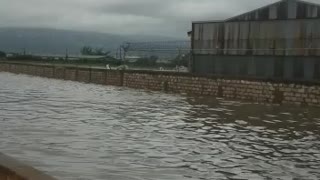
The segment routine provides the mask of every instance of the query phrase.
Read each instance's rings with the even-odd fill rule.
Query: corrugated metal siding
[[[194,64],[195,68],[195,72],[202,72],[208,74],[214,74],[215,72],[215,58],[214,56],[204,55],[199,55],[201,56],[197,56],[197,62]]]
[[[194,69],[196,73],[230,75],[237,76],[239,75],[261,77],[274,77],[288,79],[320,79],[320,62],[318,59],[320,55],[320,6],[315,4],[302,2],[298,0],[285,0],[256,10],[227,20],[223,22],[205,22],[193,24],[193,45]]]
[[[281,2],[285,4],[283,5],[281,10],[279,11],[284,10],[287,8],[287,18],[290,19],[296,19],[297,17],[297,11],[298,5],[296,1],[289,0],[287,1],[285,2],[287,3]]]
[[[277,6],[273,5],[275,6],[271,6],[269,9],[269,19],[273,19],[271,20],[276,19],[277,19],[278,16],[277,15],[278,10]]]
[[[275,55],[298,56],[320,56],[320,50],[315,49],[320,47],[320,19],[305,19],[303,20],[287,20],[265,21],[232,22],[218,23],[212,23],[194,24],[194,54],[213,54],[236,55]]]
[[[299,80],[306,79],[304,80],[320,79],[320,64],[317,58],[313,57],[305,57],[303,62],[300,57],[270,56],[256,56],[253,58],[242,56],[238,56],[200,55],[195,55],[195,72],[202,74],[213,74],[235,76],[250,76],[268,78],[300,79]]]
[[[273,20],[278,19],[276,20],[293,19],[314,18],[320,17],[320,5],[310,3],[302,2],[295,0],[285,0],[258,9],[229,19],[227,21],[231,22],[236,21],[244,21]]]
[[[296,14],[296,18],[315,18],[320,17],[320,12],[319,14],[320,6],[320,5],[312,4],[308,4],[303,2],[299,2],[297,3]]]

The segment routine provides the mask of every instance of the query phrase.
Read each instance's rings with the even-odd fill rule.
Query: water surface
[[[109,86],[103,86],[4,73],[0,73],[0,151],[17,158],[60,179],[67,180],[165,180],[258,179],[320,179],[320,113],[319,108],[304,108],[263,105],[203,97],[188,97],[157,92],[149,92]]]

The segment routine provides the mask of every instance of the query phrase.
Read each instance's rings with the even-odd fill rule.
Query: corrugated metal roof
[[[244,13],[231,17],[224,20],[199,21],[193,21],[193,23],[216,23],[220,22],[227,21],[239,18],[239,19],[242,17],[242,21],[243,20],[249,20],[246,18],[248,18],[251,16],[257,16],[257,13],[254,13],[264,9],[265,9],[269,7],[276,6],[284,2],[288,2],[291,3],[295,1],[298,3],[302,3],[311,5],[312,6],[318,6],[320,9],[320,0],[280,0],[273,3],[266,4],[266,5],[259,8],[254,9],[250,11],[248,11]],[[289,14],[291,16],[296,16],[296,13],[292,14],[292,12],[289,11]],[[276,10],[273,11],[275,11],[274,14],[276,14]],[[249,17],[246,17],[246,15],[249,16]],[[272,17],[272,16],[273,15],[269,16]],[[290,14],[291,13],[291,15]]]
[[[231,17],[225,20],[226,21],[231,20],[229,19],[234,19],[234,18],[242,16],[248,14],[252,13],[256,11],[259,11],[260,10],[268,7],[271,6],[278,4],[284,1],[287,1],[285,0],[280,0],[276,2],[271,4],[270,3],[266,5],[256,9],[251,10],[241,14]]]
[[[320,0],[297,0],[301,2],[310,3],[316,5],[320,5]]]

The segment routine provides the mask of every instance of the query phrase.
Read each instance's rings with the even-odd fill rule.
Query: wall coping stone
[[[66,65],[60,64],[61,65],[47,64],[36,63],[17,61],[0,61],[0,64],[12,64],[29,65],[47,67],[56,67],[70,69],[88,70],[97,71],[115,72],[126,73],[148,74],[155,75],[176,76],[191,77],[202,78],[206,78],[214,80],[240,80],[252,82],[269,83],[276,83],[282,85],[280,84],[293,85],[300,85],[309,86],[320,85],[320,80],[311,80],[305,81],[307,80],[292,79],[270,78],[262,78],[250,76],[238,76],[222,75],[218,75],[206,74],[208,75],[185,72],[175,72],[165,71],[143,70],[108,70],[104,68],[93,67],[87,67],[71,65],[65,64]]]

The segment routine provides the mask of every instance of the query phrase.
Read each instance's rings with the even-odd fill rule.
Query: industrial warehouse
[[[191,35],[192,41],[192,51],[193,57],[191,61],[191,69],[194,73],[203,74],[213,74],[227,76],[267,78],[271,79],[302,80],[315,80],[320,79],[320,73],[319,69],[320,65],[320,5],[311,1],[289,0],[283,0],[244,14],[221,21],[209,21],[193,22]]]

